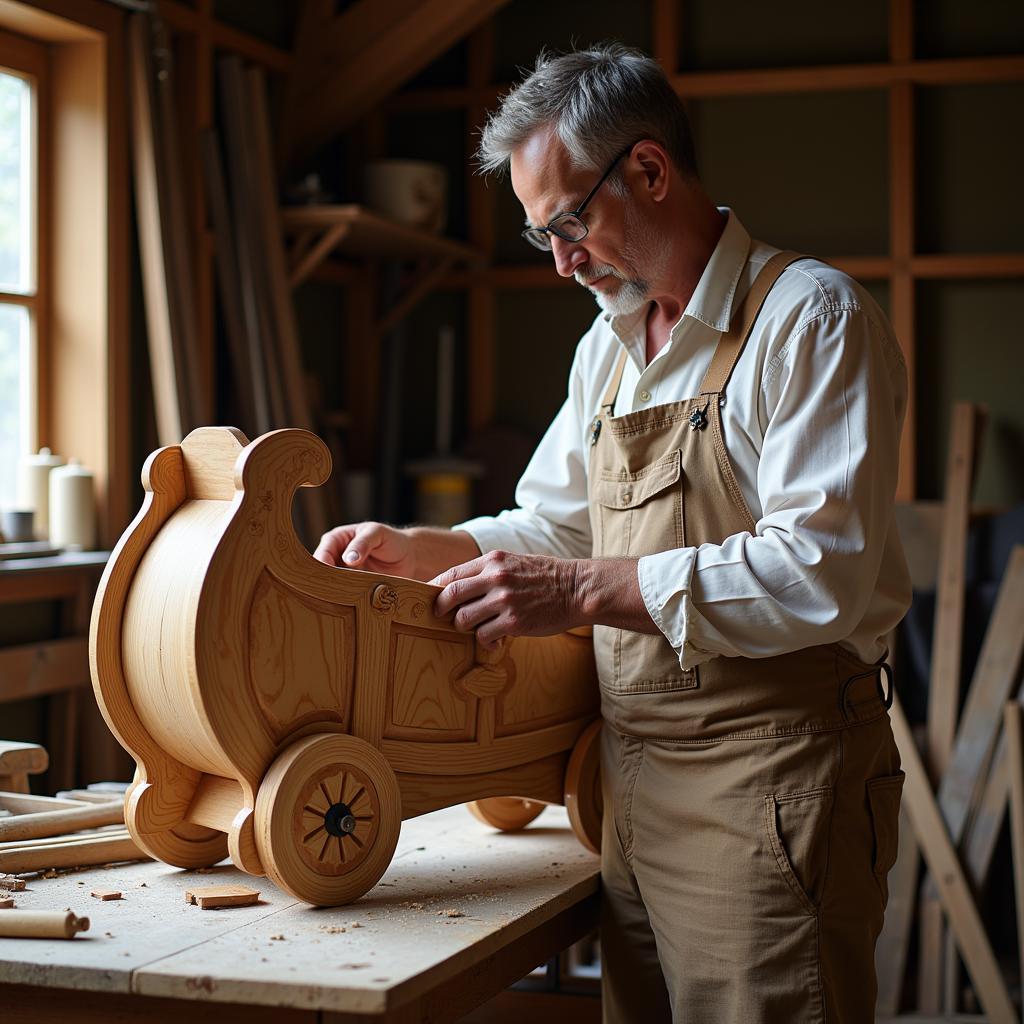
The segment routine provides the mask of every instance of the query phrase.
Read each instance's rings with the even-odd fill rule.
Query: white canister
[[[56,468],[50,472],[49,506],[50,510],[50,541],[54,546],[77,550],[90,550],[95,546],[96,526],[96,511],[93,474],[72,457],[66,466]]]
[[[441,233],[447,220],[447,172],[444,166],[424,161],[388,159],[368,162],[365,169],[365,196],[367,205],[373,210],[397,222],[434,233]]]
[[[38,454],[26,456],[20,461],[17,490],[17,503],[19,508],[32,510],[34,514],[34,536],[36,540],[48,540],[49,477],[52,469],[63,465],[63,459],[51,453],[49,448],[43,447]]]

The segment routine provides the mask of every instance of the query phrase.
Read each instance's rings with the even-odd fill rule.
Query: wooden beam
[[[325,141],[353,123],[358,117],[499,10],[508,0],[422,0],[406,16],[336,69],[329,79],[316,87],[315,96],[301,97],[294,111],[296,147],[295,157],[301,159]]]

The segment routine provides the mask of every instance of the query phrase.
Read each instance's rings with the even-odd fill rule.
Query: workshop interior
[[[1024,5],[1006,0],[588,0],[0,0],[0,1018],[15,1024],[44,1021],[503,1022],[1021,1021],[1024,1007],[1024,234]]]

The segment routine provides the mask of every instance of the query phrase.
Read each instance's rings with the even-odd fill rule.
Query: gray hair
[[[483,129],[477,155],[480,172],[504,171],[512,154],[537,130],[550,125],[567,149],[575,167],[600,171],[634,143],[647,138],[662,144],[683,176],[696,178],[697,170],[692,137],[686,111],[659,64],[644,53],[617,43],[605,43],[563,54],[540,51],[533,71],[504,97],[498,110],[490,116]]]

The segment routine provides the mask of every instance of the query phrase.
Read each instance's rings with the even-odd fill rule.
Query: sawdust
[[[460,918],[465,916],[464,913],[456,908],[450,908],[437,911],[437,916],[443,916],[449,918]]]
[[[276,934],[270,936],[270,940],[275,941],[285,941],[286,939],[285,934]]]
[[[319,930],[327,934],[335,935],[336,934],[341,934],[346,932],[346,928],[341,926],[329,925],[319,925]]]

